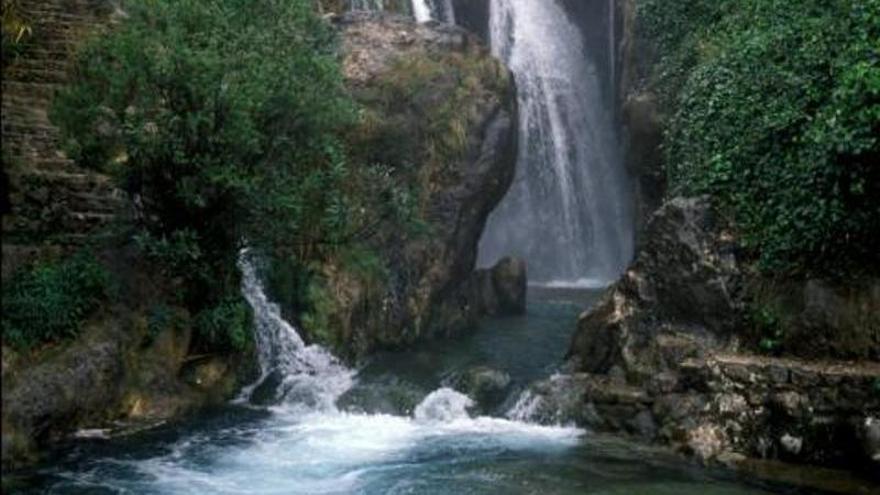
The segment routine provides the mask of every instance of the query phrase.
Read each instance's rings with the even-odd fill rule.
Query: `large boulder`
[[[671,445],[705,463],[745,458],[768,458],[841,467],[875,469],[877,431],[875,418],[880,414],[880,364],[872,360],[858,362],[826,360],[841,356],[845,345],[853,354],[858,346],[847,342],[862,342],[861,357],[872,357],[871,308],[876,304],[871,283],[838,290],[818,281],[793,281],[774,287],[774,299],[785,299],[790,321],[814,330],[817,341],[824,342],[825,361],[814,360],[814,345],[800,344],[812,353],[793,356],[758,355],[751,313],[756,300],[771,300],[765,291],[755,292],[763,281],[743,263],[734,236],[717,221],[706,198],[674,198],[655,213],[647,227],[637,259],[618,283],[612,286],[598,305],[581,316],[572,345],[568,373],[532,386],[532,408],[539,420],[574,421],[597,430],[627,433]],[[798,344],[787,342],[787,351],[799,350]]]
[[[742,275],[732,237],[718,228],[707,198],[676,198],[669,202],[654,215],[645,232],[643,245],[635,261],[619,282],[610,289],[595,308],[580,318],[570,353],[579,361],[579,368],[585,371],[604,373],[619,364],[628,372],[651,376],[657,370],[710,348],[718,348],[727,342],[742,318]]]

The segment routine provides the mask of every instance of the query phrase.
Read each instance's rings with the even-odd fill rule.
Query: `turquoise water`
[[[588,293],[568,296],[536,294],[527,316],[487,320],[480,330],[458,340],[429,342],[413,350],[378,355],[358,371],[347,370],[320,349],[293,342],[291,350],[302,363],[284,369],[291,380],[284,380],[285,397],[270,406],[256,406],[244,400],[182,423],[106,440],[77,440],[58,451],[50,461],[23,477],[20,493],[85,494],[137,493],[156,494],[555,494],[734,495],[773,493],[803,493],[782,487],[759,486],[718,472],[703,470],[666,453],[566,426],[548,427],[508,420],[500,410],[482,416],[469,411],[470,398],[443,386],[454,373],[475,365],[486,365],[507,371],[512,379],[508,392],[513,398],[528,381],[548,375],[561,362],[579,311],[595,296]],[[413,396],[412,405],[382,411],[383,395]],[[280,329],[295,330],[270,319],[273,324],[259,327],[278,338]],[[336,398],[337,406],[318,400],[301,400],[311,393]],[[258,314],[271,313],[273,308],[256,305]]]

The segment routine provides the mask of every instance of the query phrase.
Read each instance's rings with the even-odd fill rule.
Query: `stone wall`
[[[47,248],[64,250],[78,246],[93,233],[110,224],[125,204],[120,192],[116,191],[108,178],[79,168],[63,153],[60,132],[50,121],[49,116],[53,96],[68,78],[77,48],[84,39],[105,27],[114,12],[111,3],[105,0],[41,0],[21,3],[21,14],[32,26],[32,34],[23,41],[21,54],[4,62],[2,78],[2,116],[3,172],[9,185],[8,195],[9,209],[3,213],[3,277],[7,276],[20,266],[37,256]]]

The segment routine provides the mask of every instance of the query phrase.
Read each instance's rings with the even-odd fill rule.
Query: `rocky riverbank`
[[[387,164],[401,171],[394,179],[417,193],[413,207],[424,228],[420,234],[402,233],[378,224],[370,237],[383,269],[366,274],[337,259],[321,267],[323,314],[302,323],[312,339],[334,344],[342,355],[354,358],[381,346],[394,346],[463,329],[482,311],[522,310],[525,284],[524,266],[514,263],[501,275],[513,277],[512,285],[501,276],[473,274],[477,242],[486,218],[512,181],[516,149],[516,106],[512,79],[478,39],[458,27],[417,24],[402,16],[361,14],[333,18],[342,35],[345,81],[361,107],[361,125],[348,137],[355,159]],[[80,429],[111,429],[134,423],[147,424],[172,419],[227,400],[254,376],[252,352],[205,356],[193,348],[193,317],[172,301],[180,280],[170,280],[125,241],[102,242],[98,261],[114,276],[120,294],[89,318],[77,338],[23,353],[3,347],[3,468],[33,461],[47,445]],[[10,216],[4,213],[4,279],[47,249],[62,253],[102,234],[126,208],[120,194],[109,186],[94,192],[79,186],[90,176],[79,170],[58,150],[57,130],[46,119],[53,91],[39,92],[40,99],[24,101],[5,89],[21,87],[21,94],[45,85],[39,78],[14,79],[31,68],[38,71],[44,51],[33,51],[4,69],[3,137],[17,143]],[[46,233],[56,233],[56,200],[82,197],[86,207],[100,208],[101,222],[75,231],[60,241]],[[80,19],[96,33],[112,12],[82,3],[82,16],[47,16],[43,29]],[[32,185],[31,177],[43,178],[48,162],[63,164],[64,172],[51,172],[52,188]],[[83,37],[63,37],[70,55]],[[64,83],[63,66],[52,81],[54,88]],[[23,111],[7,115],[7,106],[20,105]],[[107,178],[88,179],[104,187]]]
[[[860,304],[819,305],[810,295],[799,318],[824,327],[820,335],[862,335],[858,340],[836,339],[837,346],[828,346],[823,357],[759,353],[755,339],[749,285],[755,278],[741,261],[735,237],[717,220],[706,198],[677,198],[668,202],[650,219],[638,257],[620,281],[610,288],[598,306],[581,316],[570,353],[569,372],[533,386],[531,417],[547,422],[572,421],[598,431],[617,432],[668,445],[705,463],[739,464],[749,459],[766,459],[858,470],[876,474],[880,457],[880,363],[870,358],[878,349],[876,314],[880,314],[876,286],[869,285],[856,299]],[[847,325],[867,316],[868,324],[857,328]],[[844,360],[841,356],[866,356],[859,360]],[[852,348],[844,348],[846,342],[859,342]]]

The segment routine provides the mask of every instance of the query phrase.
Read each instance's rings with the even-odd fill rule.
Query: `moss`
[[[509,74],[499,62],[482,52],[416,52],[399,58],[367,88],[360,90],[355,97],[363,107],[359,126],[351,137],[356,156],[367,162],[387,163],[416,190],[422,192],[457,179],[454,174],[455,164],[466,158],[475,130],[483,124],[480,120],[485,104],[511,97]]]

